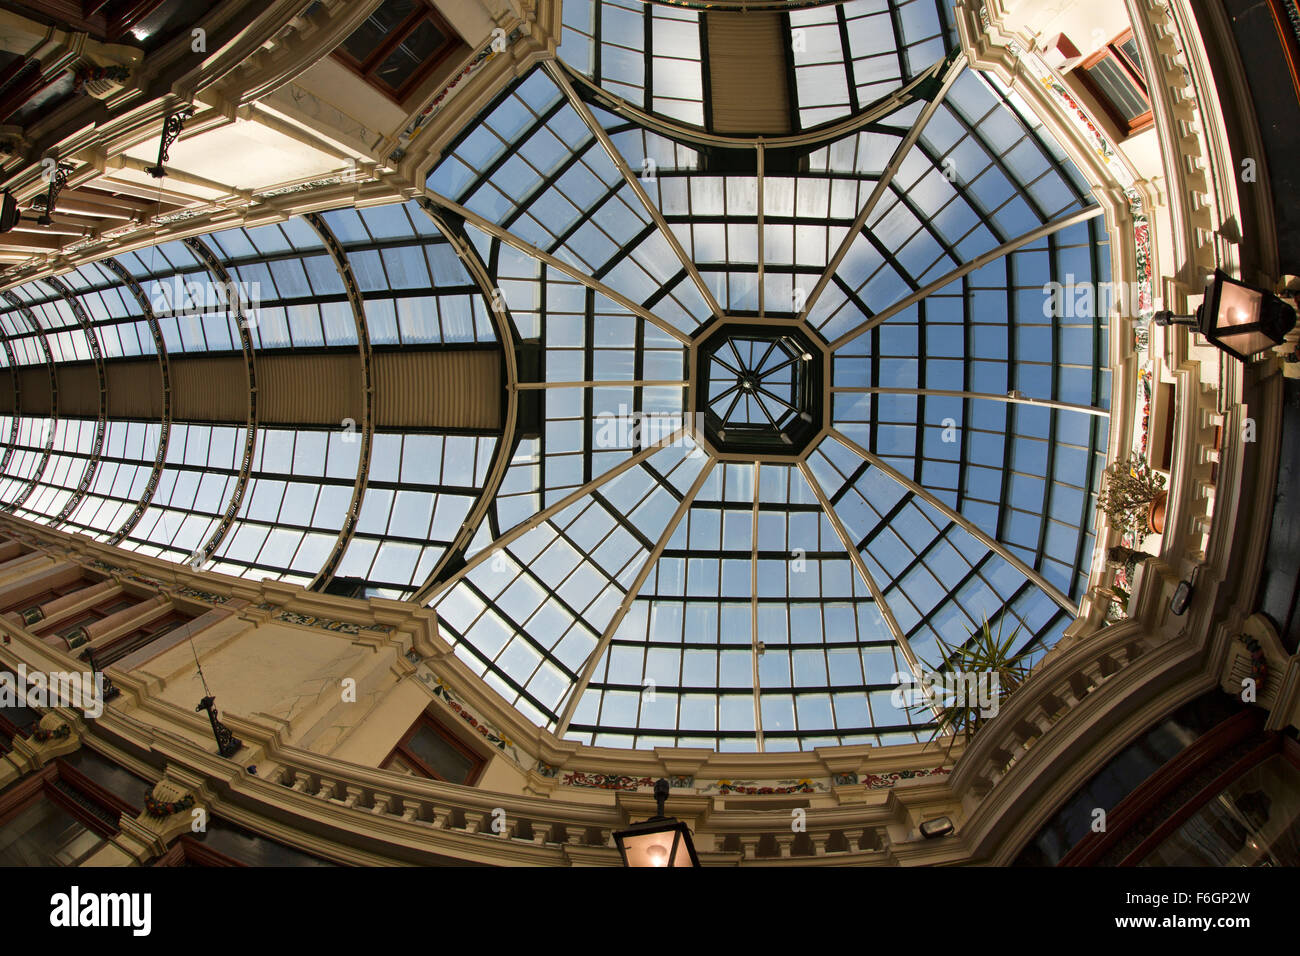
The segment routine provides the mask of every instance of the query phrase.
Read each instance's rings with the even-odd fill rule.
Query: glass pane
[[[1108,56],[1087,70],[1089,76],[1124,119],[1128,123],[1149,110],[1149,104],[1143,92],[1133,83],[1128,74],[1120,65],[1113,56]]]
[[[1145,75],[1145,71],[1143,67],[1138,48],[1135,38],[1131,37],[1129,39],[1117,45],[1134,67]]]
[[[0,828],[0,866],[76,866],[104,845],[105,841],[48,800],[39,799]]]
[[[421,726],[405,746],[426,765],[446,781],[456,783],[466,783],[474,767],[475,763],[450,744],[440,733],[428,726]]]
[[[1277,755],[1269,758],[1236,780],[1198,811],[1142,861],[1141,866],[1208,866],[1223,867],[1300,865],[1300,771],[1283,756]]]
[[[399,89],[416,71],[420,66],[431,58],[435,52],[445,44],[446,38],[427,18],[387,57],[377,71],[377,77],[394,90]]]
[[[415,9],[417,0],[386,0],[343,44],[343,48],[357,60],[364,61],[384,42],[395,28]]]

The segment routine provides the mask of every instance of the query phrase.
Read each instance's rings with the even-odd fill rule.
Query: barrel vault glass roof
[[[510,435],[376,434],[368,468],[341,430],[256,427],[247,489],[208,566],[233,574],[312,583],[331,549],[346,549],[335,573],[434,607],[455,654],[529,719],[569,739],[616,747],[688,746],[747,752],[929,739],[929,713],[894,706],[891,693],[915,661],[933,662],[987,619],[1036,657],[1058,640],[1086,587],[1093,549],[1094,498],[1106,451],[1110,386],[1106,321],[1052,310],[1046,286],[1109,279],[1106,224],[1080,175],[1018,94],[954,61],[950,11],[930,1],[833,3],[786,13],[785,29],[806,31],[794,54],[795,134],[765,142],[710,133],[696,11],[683,5],[567,0],[561,56],[514,81],[437,158],[420,200],[202,238],[232,276],[258,276],[264,287],[254,349],[359,349],[357,329],[321,228],[337,239],[361,291],[370,348],[436,348],[499,341],[519,356],[518,425]],[[180,562],[213,537],[240,470],[247,423],[109,421],[88,490],[62,518],[97,444],[95,420],[11,418],[0,421],[5,447],[1,497],[14,512]],[[721,317],[796,323],[828,351],[824,428],[805,456],[719,460],[681,431],[689,397],[690,345]],[[93,263],[63,277],[67,295],[43,281],[16,290],[1,314],[8,366],[92,361],[92,335],[105,361],[156,351],[138,302],[118,273]],[[240,351],[239,331],[228,307],[197,305],[156,315],[166,351]],[[172,278],[208,268],[183,243],[118,257],[151,301]],[[359,522],[343,532],[349,500],[364,485]],[[886,111],[879,103],[904,87],[911,91]],[[66,305],[79,299],[87,324]]]
[[[3,500],[10,511],[148,554],[242,576],[311,584],[335,547],[342,551],[336,574],[363,582],[372,593],[405,598],[424,583],[464,521],[488,470],[500,436],[377,430],[364,471],[366,490],[353,531],[342,534],[362,464],[356,422],[337,428],[301,428],[254,424],[250,460],[232,524],[214,539],[239,483],[249,421],[213,422],[107,420],[101,441],[95,441],[96,421],[57,416],[0,420],[6,436]],[[358,329],[340,271],[325,246],[326,233],[336,240],[361,292],[368,349],[414,349],[497,343],[488,304],[428,215],[414,203],[325,213],[315,226],[298,216],[282,224],[214,233],[199,240],[225,274],[211,271],[188,243],[174,242],[82,266],[53,283],[38,281],[15,289],[0,318],[7,336],[6,363],[33,365],[52,363],[88,362],[96,344],[103,362],[132,357],[242,354],[238,317],[229,306],[230,288],[256,303],[248,329],[255,355],[358,353]]]

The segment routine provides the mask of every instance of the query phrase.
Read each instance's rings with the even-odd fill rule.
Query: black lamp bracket
[[[210,695],[202,698],[195,710],[206,710],[209,715],[211,725],[220,755],[228,758],[239,751],[243,745],[241,740],[233,735],[232,731],[218,719],[218,712],[214,706],[215,698]]]
[[[48,171],[49,185],[44,200],[43,209],[36,222],[41,225],[52,225],[52,217],[55,211],[58,197],[66,184],[70,173],[74,167],[70,164],[56,161]]]
[[[186,122],[194,116],[195,108],[191,105],[186,105],[170,113],[165,121],[160,139],[158,161],[154,166],[146,167],[144,171],[154,178],[161,178],[166,176],[165,163],[168,159],[170,146],[178,139]]]
[[[656,820],[665,818],[665,805],[669,795],[670,789],[669,783],[666,778],[661,778],[655,782],[653,793],[657,804]]]

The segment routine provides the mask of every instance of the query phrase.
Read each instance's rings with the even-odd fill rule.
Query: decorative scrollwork
[[[146,167],[144,171],[154,178],[161,178],[166,176],[165,163],[169,158],[169,148],[179,137],[186,122],[194,116],[195,108],[187,105],[169,114],[165,122],[161,136],[157,165]]]
[[[1257,690],[1261,690],[1267,681],[1268,675],[1268,664],[1266,655],[1263,647],[1257,639],[1244,633],[1239,639],[1247,650],[1250,656],[1251,677],[1255,682]]]
[[[71,734],[71,729],[69,725],[65,723],[54,729],[38,728],[32,731],[31,738],[34,742],[43,743],[53,740],[58,740],[67,739]]]
[[[46,195],[43,199],[43,211],[37,220],[38,224],[47,226],[53,224],[52,216],[55,211],[58,197],[60,193],[66,185],[69,175],[74,168],[73,164],[56,162],[49,171],[49,184]]]
[[[87,647],[83,654],[83,658],[93,674],[98,675],[102,682],[101,686],[102,700],[108,702],[120,695],[120,691],[96,664],[92,648]]]

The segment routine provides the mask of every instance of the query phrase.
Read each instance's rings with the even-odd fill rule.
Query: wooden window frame
[[[83,577],[67,584],[49,588],[30,597],[22,599],[0,610],[4,614],[17,614],[21,616],[24,611],[32,607],[38,607],[79,590],[101,582],[101,580],[87,578]]]
[[[333,57],[379,92],[400,105],[443,64],[454,55],[466,49],[464,42],[430,0],[416,0],[417,8],[363,61],[357,59],[345,49],[342,43],[333,51]],[[435,55],[416,69],[398,89],[394,90],[376,76],[375,71],[425,19],[430,19],[447,41]]]
[[[147,623],[119,636],[96,650],[95,657],[97,667],[101,669],[112,666],[119,660],[152,643],[165,635],[190,624],[195,620],[196,616],[171,603],[165,613]],[[127,643],[133,646],[122,649]]]
[[[0,712],[0,737],[7,737],[11,741],[17,738],[27,739],[29,735],[29,728],[32,724],[22,725],[17,724],[2,712]],[[16,681],[17,677],[14,672],[6,667],[0,666],[0,674],[8,675],[11,680]],[[40,714],[33,711],[34,716],[39,720]],[[25,703],[18,705],[26,709]],[[0,740],[0,746],[4,742]]]
[[[423,712],[393,748],[381,764],[381,768],[386,769],[396,756],[414,766],[429,778],[443,782],[466,786],[476,785],[488,763],[488,758],[466,744],[449,729],[428,712]],[[437,734],[463,756],[472,761],[474,765],[465,782],[448,781],[430,767],[411,750],[408,745],[411,739],[422,728],[428,728]]]
[[[239,861],[206,846],[188,835],[182,835],[168,850],[152,864],[156,867],[179,867],[187,865],[201,867],[234,867],[245,868],[249,865]]]
[[[1122,44],[1134,38],[1133,29],[1128,29],[1110,41],[1097,51],[1085,58],[1071,72],[1097,101],[1124,137],[1133,135],[1151,127],[1154,122],[1148,81],[1142,70],[1142,65],[1131,61],[1121,48]],[[1088,74],[1088,70],[1108,57],[1111,57],[1146,101],[1147,107],[1145,112],[1131,120],[1127,120],[1120,114],[1104,91]]]
[[[12,749],[11,743],[16,738],[26,738],[26,734],[23,729],[7,718],[4,714],[0,713],[0,756]]]
[[[1089,832],[1060,859],[1058,867],[1092,867],[1113,848],[1121,845],[1131,831],[1142,823],[1206,765],[1263,730],[1268,714],[1259,708],[1248,707],[1215,726],[1156,771],[1109,812],[1106,832]],[[1151,832],[1131,848],[1117,865],[1123,867],[1135,867],[1192,816],[1240,777],[1273,755],[1280,754],[1300,769],[1300,745],[1281,732],[1271,732],[1259,744],[1243,754],[1213,780],[1186,799]]]
[[[1293,93],[1300,102],[1300,42],[1291,26],[1289,17],[1281,0],[1266,0],[1277,33],[1283,56],[1292,83]]]
[[[60,782],[117,819],[123,816],[134,818],[140,813],[140,809],[132,806],[59,758],[41,770],[13,784],[0,798],[0,826],[5,825],[40,799],[48,799],[82,825],[103,839],[108,839],[120,832],[120,825],[110,824],[74,799],[56,785]]]

